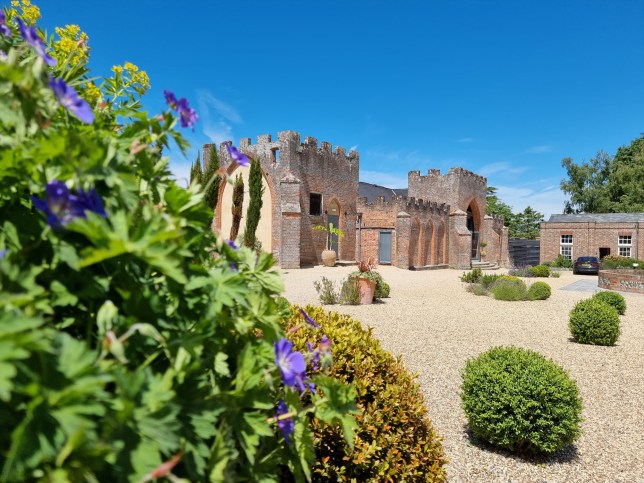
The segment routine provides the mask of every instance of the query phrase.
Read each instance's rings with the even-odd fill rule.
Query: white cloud
[[[536,145],[538,146],[533,146],[529,148],[524,152],[527,154],[539,154],[549,152],[553,150],[553,147],[549,145]]]
[[[528,206],[543,214],[546,221],[552,214],[559,214],[563,212],[564,204],[566,197],[562,191],[557,187],[553,186],[549,186],[543,189],[536,190],[532,188],[521,187],[497,186],[497,195],[500,200],[510,205],[515,213],[523,211]]]
[[[390,173],[374,171],[360,170],[360,181],[371,183],[390,188],[406,188],[408,184],[408,179],[406,175],[404,177],[394,173]]]
[[[355,151],[357,151],[357,149],[359,145],[357,144],[349,148],[348,152]]]
[[[242,117],[234,107],[227,103],[217,98],[210,92],[204,89],[199,89],[197,92],[197,100],[203,127],[203,133],[213,142],[217,144],[227,140],[233,140],[233,124],[239,124],[243,123]]]
[[[169,168],[173,176],[179,185],[183,187],[187,187],[189,183],[190,175],[190,171],[191,163],[185,160],[177,160],[170,158],[169,164]]]
[[[516,164],[508,162],[497,162],[488,164],[481,167],[476,170],[477,174],[487,177],[495,173],[516,174],[522,173],[528,169],[528,167],[522,166],[517,166]]]

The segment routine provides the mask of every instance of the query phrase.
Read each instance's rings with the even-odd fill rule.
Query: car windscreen
[[[598,261],[596,257],[580,257],[576,260],[579,262],[585,263],[590,262],[596,262]]]

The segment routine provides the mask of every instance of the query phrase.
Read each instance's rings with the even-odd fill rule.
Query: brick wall
[[[540,258],[541,262],[551,261],[559,256],[561,235],[573,235],[572,256],[573,260],[580,256],[599,256],[599,248],[610,248],[610,255],[619,255],[618,240],[619,235],[632,235],[631,257],[644,259],[644,223],[614,223],[580,222],[561,223],[557,222],[541,222],[541,249]]]

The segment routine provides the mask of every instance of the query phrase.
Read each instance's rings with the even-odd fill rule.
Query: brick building
[[[562,255],[572,260],[582,256],[595,256],[602,258],[607,255],[626,256],[636,258],[644,258],[644,213],[611,213],[607,214],[572,214],[568,215],[558,214],[552,215],[547,222],[541,222],[540,251],[540,262],[551,261]]]
[[[306,137],[302,143],[298,132],[282,131],[274,142],[269,134],[258,136],[256,145],[247,137],[240,141],[239,150],[260,161],[264,177],[264,203],[257,236],[264,250],[272,252],[282,268],[297,268],[321,263],[320,256],[326,245],[326,233],[312,229],[316,225],[332,223],[343,231],[344,237],[332,240],[332,245],[341,260],[353,261],[371,256],[381,264],[391,264],[400,268],[443,267],[470,268],[472,260],[484,260],[506,265],[508,261],[508,236],[502,218],[485,215],[486,179],[462,168],[451,168],[447,174],[441,175],[439,170],[430,170],[427,176],[421,176],[419,171],[409,172],[407,190],[395,190],[359,182],[359,153],[340,147],[332,148],[330,143]],[[230,231],[232,187],[226,183],[220,191],[214,227],[226,237]],[[248,168],[238,166],[229,158],[225,143],[221,143],[218,152],[221,165],[232,178],[239,174],[244,178],[247,191]],[[203,146],[203,159],[208,160],[211,143]],[[364,195],[364,190],[379,194],[371,199]]]

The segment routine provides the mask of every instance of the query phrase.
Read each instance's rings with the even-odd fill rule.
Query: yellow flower
[[[55,30],[60,39],[53,44],[55,57],[59,60],[67,60],[71,66],[82,65],[87,64],[89,51],[88,42],[88,38],[87,34],[81,31],[79,25],[68,25],[64,28],[56,27]]]
[[[19,7],[22,12],[20,15],[23,19],[27,25],[31,25],[35,24],[37,20],[41,17],[40,9],[35,5],[31,4],[30,0],[21,0],[21,2],[17,0],[12,0],[11,4],[13,8],[14,7]]]
[[[123,67],[119,65],[114,65],[111,70],[116,74],[122,74],[123,70]]]
[[[146,89],[150,87],[149,80],[149,78],[145,70],[140,72],[133,75],[133,82],[140,84],[142,87],[146,88]]]
[[[133,73],[137,72],[139,70],[138,66],[126,61],[124,65],[125,69]]]
[[[98,100],[103,96],[99,88],[92,82],[91,83],[86,84],[83,92],[83,96],[91,105],[95,105]]]

